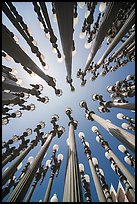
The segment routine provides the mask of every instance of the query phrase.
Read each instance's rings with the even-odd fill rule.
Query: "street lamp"
[[[16,187],[12,192],[8,199],[8,201],[12,202],[13,201],[20,201],[24,199],[25,195],[28,190],[31,183],[40,164],[41,163],[44,156],[47,151],[50,144],[52,140],[58,133],[58,125],[57,125],[55,120],[54,122],[52,118],[51,124],[52,122],[53,128],[52,132],[51,130],[49,136],[46,138],[43,144],[43,145],[38,153],[35,158],[31,165],[31,166],[25,175],[21,180]],[[58,135],[59,138],[62,135]],[[63,135],[63,132],[62,133]]]
[[[135,187],[135,179],[133,175],[132,177],[132,175],[125,166],[113,152],[110,147],[107,141],[106,142],[96,126],[93,126],[92,129],[93,132],[96,133],[97,137],[96,135],[96,141],[104,148],[107,153],[105,154],[109,153],[109,157],[110,156],[114,159],[116,163],[127,178],[129,180],[133,187]]]
[[[126,146],[120,145],[119,144],[118,148],[120,151],[126,155],[126,157],[124,157],[125,162],[129,164],[131,166],[135,168],[135,159],[128,151],[125,147]]]
[[[128,131],[125,131],[121,128],[120,128],[117,126],[113,124],[108,122],[99,116],[94,113],[94,112],[89,110],[87,106],[87,103],[85,101],[81,101],[80,103],[80,107],[84,108],[85,110],[86,115],[85,113],[86,120],[87,119],[92,121],[95,120],[97,122],[107,130],[108,132],[119,140],[133,152],[135,151],[135,139],[134,135],[131,135],[133,134],[126,132]]]
[[[121,124],[122,128],[129,130],[132,130],[134,133],[135,129],[135,126],[131,124],[123,123],[122,122],[122,126]]]
[[[79,132],[81,133],[79,133],[79,138],[80,138],[83,145],[85,151],[84,151],[89,163],[90,168],[93,179],[97,194],[98,198],[100,202],[106,202],[106,199],[101,186],[98,176],[97,176],[95,168],[93,164],[91,153],[91,151],[89,147],[89,143],[86,142],[85,139],[84,133]],[[83,169],[83,167],[84,166],[80,165],[80,169]]]
[[[50,200],[50,202],[58,202],[57,194],[54,194]]]
[[[96,170],[96,172],[100,181],[103,191],[105,195],[107,203],[108,202],[113,202],[112,199],[112,198],[109,191],[108,186],[105,180],[104,173],[102,169],[99,169],[99,167],[98,160],[94,157],[93,159],[92,157],[93,164]]]
[[[88,175],[86,173],[84,176],[84,165],[83,164],[79,164],[79,169],[81,177],[81,181],[82,181],[85,193],[84,191],[84,193],[86,200],[86,202],[92,202],[92,200],[90,192],[90,179]]]

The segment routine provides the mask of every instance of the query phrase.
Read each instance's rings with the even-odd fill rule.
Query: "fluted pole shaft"
[[[115,137],[131,150],[134,154],[135,152],[135,136],[132,134],[115,125],[110,122],[108,122],[104,119],[97,115],[92,113],[90,113],[91,118],[92,118],[108,131],[109,133]]]
[[[108,2],[107,10],[106,11],[102,20],[102,23],[100,25],[99,30],[95,39],[94,42],[93,46],[89,55],[87,59],[86,66],[85,64],[84,72],[86,72],[86,71],[89,67],[89,66],[97,52],[105,37],[108,30],[112,24],[112,23],[116,16],[119,11],[118,7],[119,9],[121,5],[121,3],[119,2]]]
[[[109,101],[111,102],[106,103],[106,106],[110,108],[113,107],[124,109],[131,110],[135,110],[135,104],[131,103],[121,103],[113,102]],[[133,86],[133,88],[134,88],[134,87]]]
[[[31,187],[31,188],[25,200],[25,202],[30,202],[31,197],[36,187],[38,181],[36,180],[35,180]]]
[[[70,122],[69,125],[69,134],[68,139],[69,137],[68,155],[66,167],[66,171],[64,187],[63,200],[63,202],[82,202],[82,194],[80,181],[80,177],[78,165],[78,160],[77,155],[76,144],[75,140],[74,129],[73,122]]]
[[[102,189],[102,187],[98,177],[94,166],[90,155],[88,153],[87,156],[91,172],[92,176],[95,186],[97,194],[99,201],[100,202],[106,202],[106,199]]]
[[[73,16],[74,2],[54,2],[57,18],[58,25],[59,29],[62,46],[65,57],[65,61],[67,72],[68,81],[69,80],[71,80],[72,64],[72,54],[73,36]]]
[[[16,92],[22,92],[29,93],[29,89],[19,86],[8,83],[4,82],[2,84],[2,89],[5,89]]]
[[[119,42],[123,37],[129,30],[135,22],[135,9],[134,9],[124,24],[113,40],[112,42],[108,47],[106,51],[105,51],[103,55],[97,63],[99,65],[101,65],[103,61],[109,54]]]
[[[133,176],[132,175],[125,166],[118,158],[112,151],[113,150],[108,150],[108,151],[114,160],[117,165],[121,170],[122,172],[126,177],[131,184],[134,189],[135,189],[135,177]]]
[[[10,180],[11,175],[15,173],[17,169],[17,167],[22,161],[30,151],[33,147],[33,144],[31,144],[31,146],[30,144],[28,148],[27,146],[27,149],[21,153],[19,157],[18,157],[14,163],[12,163],[10,167],[3,173],[2,178],[2,185],[4,185],[8,180],[9,178]]]
[[[49,146],[51,142],[51,141],[55,135],[54,136],[54,132],[51,132],[47,139],[46,140],[44,144],[41,148],[34,160],[30,166],[29,170],[28,170],[24,176],[17,185],[10,195],[7,201],[8,202],[19,202],[23,201],[24,198],[34,177],[36,172],[39,167],[39,165],[40,165],[45,154],[46,153]]]
[[[111,57],[111,59],[114,59],[126,46],[135,39],[135,32],[133,32],[129,38],[118,48],[119,49],[115,51]]]
[[[54,175],[56,174],[52,173],[49,180],[47,188],[45,194],[43,202],[49,202],[49,199],[51,190],[54,177]]]

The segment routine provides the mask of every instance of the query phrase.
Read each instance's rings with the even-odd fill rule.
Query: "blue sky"
[[[82,9],[78,8],[78,23],[75,27],[74,35],[75,45],[77,53],[73,58],[72,65],[72,73],[73,83],[75,87],[75,92],[71,92],[69,85],[65,82],[66,72],[65,62],[59,63],[57,61],[57,56],[52,51],[52,47],[49,41],[44,37],[44,31],[40,28],[36,13],[34,11],[32,3],[28,2],[13,2],[20,15],[22,15],[24,21],[32,31],[32,35],[37,42],[39,49],[45,56],[45,62],[49,65],[49,69],[45,73],[56,78],[57,88],[61,88],[63,92],[62,96],[58,97],[54,94],[54,90],[50,87],[40,78],[34,79],[25,72],[21,66],[13,61],[7,61],[3,58],[3,65],[15,68],[18,72],[18,77],[22,79],[22,86],[30,88],[29,83],[40,83],[45,87],[41,95],[49,97],[49,104],[44,104],[37,101],[35,97],[31,96],[26,104],[34,103],[36,106],[36,110],[32,112],[28,111],[22,111],[23,115],[20,119],[11,119],[8,125],[3,126],[2,129],[3,136],[1,141],[7,141],[13,134],[21,135],[25,129],[29,127],[33,129],[35,128],[39,121],[43,121],[47,124],[43,130],[45,134],[51,131],[52,126],[50,122],[51,117],[54,113],[59,115],[59,125],[64,126],[66,131],[59,140],[56,136],[51,143],[46,156],[43,160],[42,164],[45,164],[46,160],[51,158],[52,148],[56,142],[59,146],[58,154],[63,153],[64,157],[60,170],[59,177],[55,177],[52,189],[51,196],[56,192],[60,202],[62,201],[65,170],[66,165],[67,147],[66,140],[68,136],[68,118],[65,113],[65,109],[68,107],[72,108],[72,115],[78,122],[78,127],[75,133],[78,155],[79,163],[83,163],[85,167],[85,174],[89,174],[91,182],[91,195],[94,202],[98,201],[88,163],[86,156],[85,156],[82,144],[77,134],[81,131],[85,133],[85,139],[89,142],[92,154],[92,156],[97,158],[99,163],[99,167],[103,169],[107,183],[110,188],[111,182],[117,190],[118,181],[118,177],[111,168],[109,162],[104,155],[106,151],[96,142],[95,135],[91,130],[92,125],[96,125],[106,141],[108,141],[111,148],[124,163],[131,173],[134,173],[133,169],[123,161],[124,155],[116,149],[120,143],[96,122],[86,120],[84,112],[79,106],[79,101],[84,100],[87,102],[89,109],[94,111],[98,115],[106,119],[112,120],[111,122],[120,127],[123,122],[125,121],[117,119],[116,115],[120,112],[134,119],[135,114],[128,110],[114,108],[113,107],[109,113],[99,113],[97,109],[98,105],[98,102],[92,100],[91,96],[96,93],[103,95],[106,101],[110,100],[109,94],[105,88],[109,85],[113,85],[118,80],[122,80],[129,74],[134,74],[135,70],[135,66],[134,62],[130,62],[124,67],[119,68],[117,71],[108,73],[104,78],[100,76],[93,82],[89,80],[92,74],[86,74],[87,84],[83,87],[80,86],[80,80],[75,76],[79,68],[83,70],[89,53],[91,49],[85,49],[84,45],[86,41],[86,38],[82,40],[78,37],[83,24],[86,7]],[[20,40],[19,43],[25,50],[25,51],[38,66],[42,67],[36,55],[32,53],[29,46],[16,29],[4,14],[2,14],[2,21],[14,34],[18,36]],[[49,177],[50,172],[49,170],[42,185],[37,184],[35,191],[30,201],[36,201],[43,200]],[[54,32],[58,39],[57,41],[59,48],[62,54],[62,48],[57,23],[53,22],[51,7],[51,3],[46,3]],[[106,40],[104,40],[101,48],[96,55],[94,59],[94,63],[99,60],[106,48]],[[40,148],[40,143],[35,149],[31,151],[27,157],[22,161],[24,166],[29,156],[31,155],[35,156]],[[94,22],[96,21],[98,12],[98,4],[96,8]],[[134,103],[134,98],[128,98],[128,101]],[[21,169],[14,175],[18,177],[22,169]],[[120,42],[113,51],[112,53],[120,46]],[[35,132],[29,137],[34,138],[35,136]],[[9,162],[3,169],[3,170],[11,164]],[[20,107],[16,106],[12,110],[16,110]],[[2,200],[6,201],[9,195]],[[99,72],[101,72],[100,68]]]

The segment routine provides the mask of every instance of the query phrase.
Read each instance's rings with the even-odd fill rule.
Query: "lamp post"
[[[135,159],[128,151],[123,145],[119,145],[118,148],[120,151],[126,155],[124,158],[125,162],[127,163],[134,168],[135,168]]]
[[[118,12],[119,12],[119,11],[118,7],[119,8],[121,7],[121,3],[109,2],[106,10],[101,23],[100,26],[99,30],[95,39],[94,42],[92,49],[87,59],[86,64],[84,69],[85,70],[81,73],[83,80],[86,74],[86,70],[87,71],[93,59],[102,43],[106,35],[106,33],[110,27]]]
[[[69,125],[68,144],[68,151],[67,158],[66,169],[64,185],[63,202],[82,202],[82,193],[80,179],[78,164],[78,160],[76,147],[76,143],[75,138],[74,131],[77,127],[78,122],[76,120],[75,121],[71,115],[72,111],[70,108],[66,108],[66,113],[70,120],[69,121]]]
[[[89,164],[91,172],[93,179],[97,194],[98,198],[100,202],[106,202],[106,199],[101,186],[98,176],[97,176],[95,168],[93,164],[91,153],[91,151],[89,147],[89,143],[85,141],[85,137],[83,132],[80,132],[79,134],[79,138],[80,138],[84,147],[85,153],[87,157]]]
[[[54,194],[50,200],[50,202],[58,202],[57,194]]]
[[[53,138],[58,134],[58,137],[62,137],[61,136],[64,132],[65,131],[63,127],[60,127],[59,129],[59,125],[56,124],[56,122],[58,119],[57,115],[53,115],[52,118],[51,122],[53,126],[53,130],[50,133],[37,155],[31,165],[29,169],[25,175],[20,181],[16,187],[12,192],[7,201],[7,202],[22,201],[24,198],[34,177],[37,170],[44,156],[47,151],[50,144]]]
[[[58,157],[57,159],[55,155],[56,153],[55,151],[53,159],[53,163],[51,167],[51,172],[50,177],[47,188],[45,194],[43,202],[48,202],[49,200],[51,190],[54,178],[55,172],[56,174],[56,178],[58,175],[61,163],[63,159],[63,155],[61,154],[58,155]]]
[[[134,154],[135,150],[135,136],[130,133],[129,134],[126,130],[125,132],[122,128],[119,128],[119,127],[115,125],[110,122],[108,122],[104,119],[97,115],[92,111],[89,111],[88,106],[87,108],[87,103],[85,101],[81,101],[80,103],[80,107],[84,108],[85,110],[86,115],[86,119],[93,121],[94,119],[97,122],[106,129],[109,133],[115,137],[131,150]]]
[[[132,187],[127,179],[120,169],[115,162],[108,152],[106,153],[105,154],[106,158],[111,162],[111,167],[119,177],[120,179],[124,184],[126,188],[126,193],[129,191],[132,196],[133,201],[135,202],[135,193]]]
[[[113,152],[109,146],[108,142],[104,140],[103,136],[101,135],[97,127],[95,125],[94,127],[93,125],[92,130],[96,135],[97,133],[96,141],[101,144],[101,145],[105,150],[105,151],[109,153],[115,162],[119,167],[123,173],[127,178],[130,182],[132,185],[134,189],[135,187],[135,179],[133,175],[132,177],[132,175],[125,166],[118,158]]]
[[[72,69],[72,56],[73,38],[73,18],[74,6],[74,2],[54,2],[55,10],[57,18],[58,25],[61,41],[63,50],[65,57],[65,61],[67,73],[67,75],[66,79],[67,83],[69,83],[71,87],[71,91],[74,91],[75,89],[72,84],[72,80],[73,81],[71,77]]]
[[[105,180],[104,174],[102,169],[99,169],[98,160],[94,157],[93,159],[92,157],[93,164],[96,170],[96,172],[99,178],[103,191],[105,195],[107,203],[108,202],[113,202],[112,198],[109,191],[108,186]]]
[[[84,194],[87,202],[92,202],[92,200],[90,192],[90,179],[88,175],[84,175],[84,165],[83,164],[79,164],[79,169],[81,176],[81,181],[82,181],[85,192]]]

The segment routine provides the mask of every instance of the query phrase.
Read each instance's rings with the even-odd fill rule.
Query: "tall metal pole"
[[[114,40],[110,44],[107,49],[104,53],[100,59],[97,63],[98,66],[100,66],[104,60],[114,48],[119,42],[122,38],[129,30],[135,22],[135,9],[134,9],[124,24],[118,33],[115,37]]]
[[[132,134],[115,125],[110,122],[109,122],[97,115],[92,111],[89,111],[88,106],[87,108],[87,103],[85,101],[81,101],[80,104],[81,107],[84,108],[85,108],[86,114],[86,118],[89,120],[95,120],[97,122],[103,127],[112,135],[115,137],[131,150],[134,154],[135,152],[135,136]]]
[[[50,177],[47,188],[44,198],[43,202],[48,202],[49,200],[51,190],[54,177],[55,173],[53,171],[50,176]]]
[[[86,73],[87,69],[89,68],[89,66],[97,52],[106,35],[107,32],[116,16],[119,11],[120,6],[121,8],[121,3],[119,2],[108,2],[107,10],[106,11],[103,18],[99,28],[99,30],[96,37],[94,42],[93,47],[87,59],[87,61],[84,69],[84,73]]]
[[[120,103],[109,101],[110,102],[106,102],[105,105],[105,106],[109,108],[114,107],[124,109],[131,110],[135,110],[135,104],[131,103]]]
[[[80,180],[80,175],[79,170],[77,153],[76,146],[74,131],[77,127],[77,121],[74,120],[71,116],[71,109],[66,109],[66,113],[70,119],[69,126],[68,144],[68,151],[66,169],[65,180],[64,185],[63,202],[82,202],[82,192]]]
[[[58,116],[53,115],[52,118],[51,122],[53,125],[53,129],[50,133],[46,139],[45,143],[44,143],[34,160],[30,166],[29,170],[27,172],[17,185],[10,195],[7,201],[8,202],[21,202],[24,198],[34,177],[36,172],[40,165],[45,154],[46,153],[49,146],[53,138],[58,134],[58,138],[59,137],[63,134],[64,130],[64,129],[60,127],[60,130],[58,129],[59,127],[56,123]]]
[[[5,89],[15,92],[22,92],[29,93],[29,89],[27,88],[22,87],[20,86],[14,85],[10,83],[3,82],[2,85],[2,89],[4,90]]]

